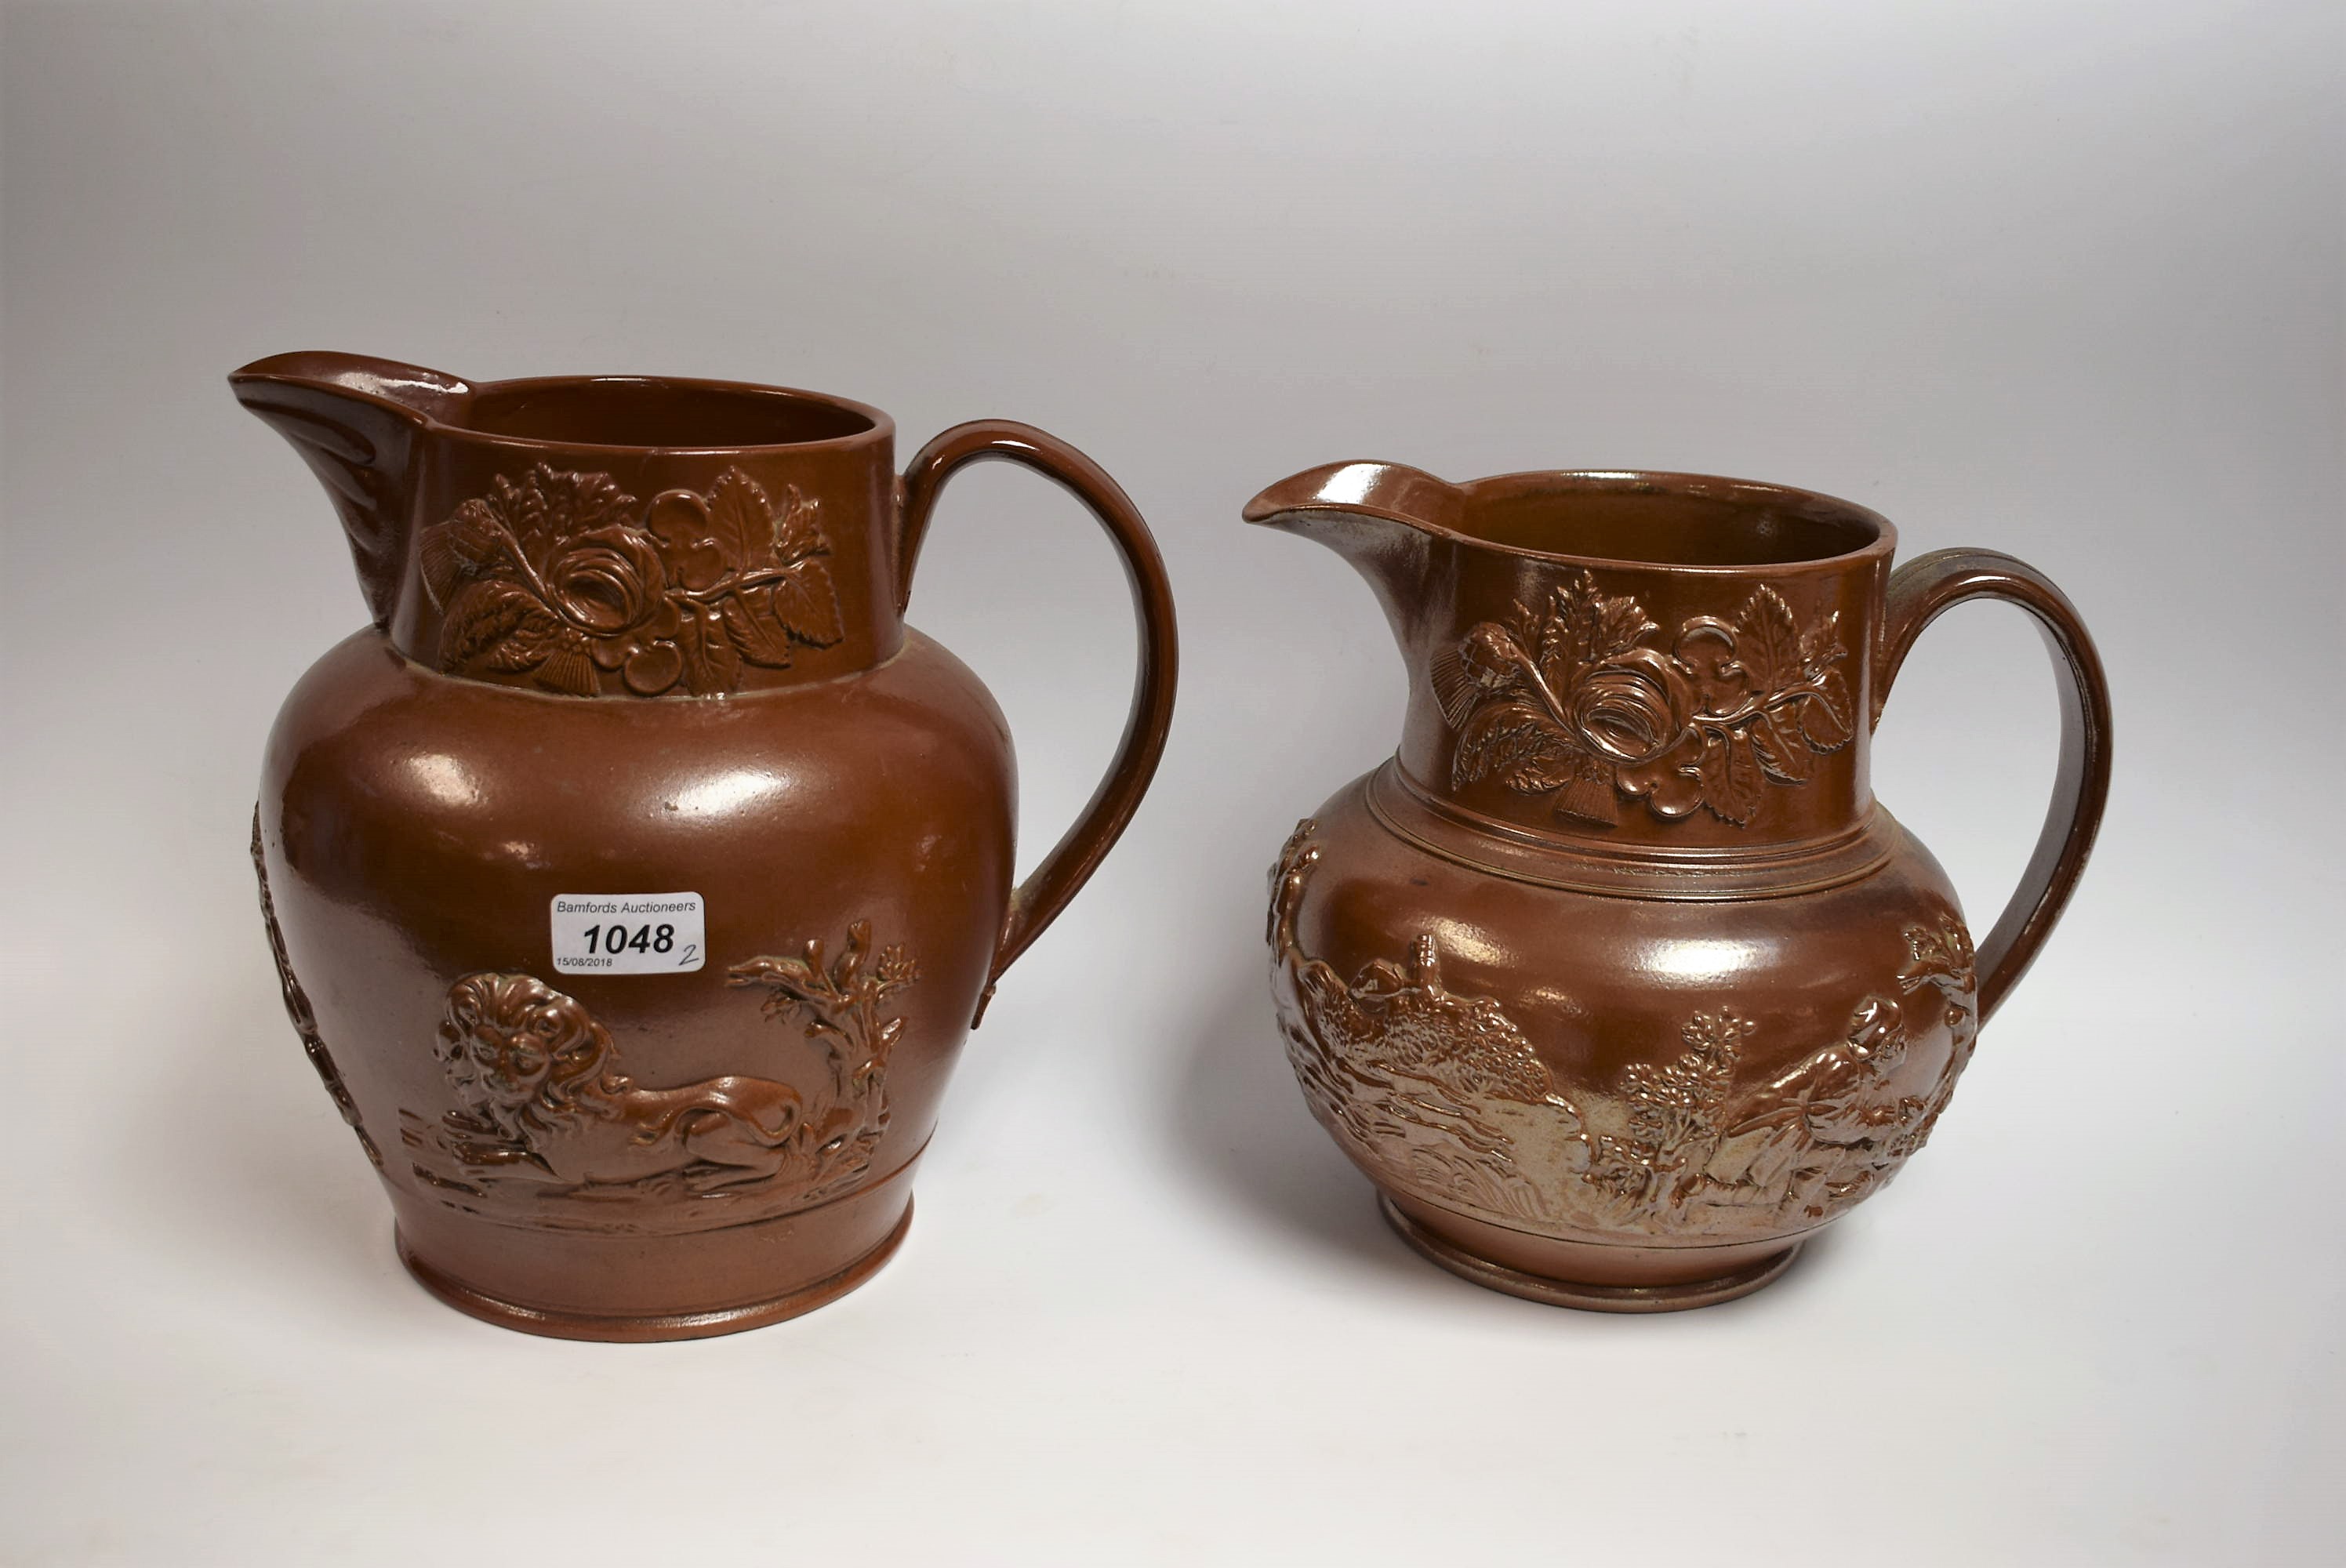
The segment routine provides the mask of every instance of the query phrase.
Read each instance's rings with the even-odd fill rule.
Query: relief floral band
[[[1708,616],[1688,617],[1667,653],[1646,641],[1659,629],[1633,596],[1603,595],[1590,573],[1556,588],[1540,611],[1517,604],[1505,620],[1482,622],[1435,657],[1432,670],[1437,700],[1459,737],[1452,772],[1458,786],[1496,776],[1515,793],[1551,796],[1556,814],[1601,826],[1618,824],[1617,796],[1642,800],[1658,820],[1680,820],[1700,809],[1738,827],[1749,824],[1763,801],[1766,782],[1796,786],[1812,776],[1815,757],[1845,748],[1853,735],[1836,612],[1802,630],[1780,595],[1762,585],[1732,620]]]
[[[603,694],[602,672],[617,672],[625,689],[638,696],[719,694],[739,689],[743,664],[783,669],[792,663],[792,644],[828,648],[844,635],[836,592],[824,561],[831,548],[817,520],[819,504],[789,487],[779,509],[760,484],[738,468],[727,469],[708,495],[679,488],[659,494],[636,522],[637,501],[605,473],[565,473],[540,463],[517,484],[499,475],[487,496],[468,500],[422,536],[422,563],[426,591],[443,617],[437,652],[444,672],[489,678],[527,676],[546,690],[585,697]]]

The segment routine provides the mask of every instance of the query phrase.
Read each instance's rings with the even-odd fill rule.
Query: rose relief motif
[[[729,971],[729,984],[768,988],[762,1012],[776,1022],[802,1022],[804,1036],[821,1047],[830,1071],[826,1091],[809,1095],[780,1080],[734,1074],[666,1088],[646,1085],[623,1070],[614,1038],[579,1001],[527,974],[483,972],[463,977],[450,988],[434,1047],[454,1106],[434,1119],[403,1110],[403,1137],[414,1176],[458,1209],[517,1213],[546,1227],[643,1232],[703,1228],[772,1217],[813,1206],[861,1184],[891,1119],[885,1075],[904,1020],[880,1016],[883,1003],[918,979],[917,964],[901,946],[872,951],[870,926],[856,922],[836,959],[826,964],[821,942],[810,942],[802,956],[755,958]]]
[[[1597,826],[1618,825],[1618,798],[1640,800],[1656,819],[1674,821],[1701,809],[1739,827],[1753,820],[1769,784],[1799,785],[1812,776],[1815,757],[1841,749],[1852,738],[1851,694],[1838,666],[1847,656],[1837,636],[1837,611],[1802,629],[1780,595],[1762,585],[1734,617],[1689,616],[1666,651],[1649,641],[1659,629],[1634,597],[1602,594],[1590,573],[1558,586],[1539,610],[1518,605],[1506,620],[1480,623],[1432,662],[1436,699],[1458,738],[1452,769],[1455,785],[1496,777],[1515,793],[1549,797],[1556,814]]]
[[[1560,1084],[1524,1032],[1496,1002],[1448,990],[1435,938],[1420,936],[1405,966],[1377,959],[1350,980],[1300,948],[1295,920],[1319,851],[1311,820],[1300,824],[1274,871],[1270,929],[1277,1009],[1290,1059],[1314,1116],[1382,1185],[1549,1234],[1597,1232],[1759,1238],[1804,1228],[1835,1216],[1887,1182],[1925,1140],[1949,1099],[1976,1036],[1976,987],[1970,940],[1953,919],[1904,931],[1911,959],[1892,983],[1907,1002],[1879,993],[1862,996],[1840,1029],[1791,1066],[1755,1082],[1744,1057],[1760,1027],[1729,1007],[1694,1012],[1680,1031],[1681,1054],[1664,1064],[1631,1064],[1606,1084]],[[1940,1023],[1953,1038],[1945,1064],[1916,1084],[1907,1064],[1916,1032]],[[1928,993],[1932,1007],[1910,1019],[1916,993]]]
[[[421,537],[421,559],[426,593],[442,616],[436,660],[444,672],[495,680],[525,677],[545,690],[582,697],[602,695],[609,674],[627,693],[718,695],[739,689],[744,664],[780,669],[792,664],[792,647],[831,647],[843,636],[841,607],[825,561],[831,548],[818,522],[818,504],[789,487],[779,505],[741,469],[727,469],[708,495],[679,488],[661,493],[643,510],[605,473],[566,473],[540,463],[516,483],[498,475],[489,495],[467,501]]]

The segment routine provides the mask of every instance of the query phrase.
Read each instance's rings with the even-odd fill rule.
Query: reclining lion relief
[[[753,959],[729,972],[729,984],[768,986],[767,1016],[806,1019],[805,1036],[823,1047],[831,1066],[828,1093],[811,1095],[780,1080],[733,1074],[668,1087],[647,1086],[624,1071],[611,1033],[576,999],[528,974],[484,972],[464,976],[450,988],[434,1048],[457,1106],[433,1122],[409,1110],[401,1112],[413,1173],[453,1207],[477,1213],[517,1211],[536,1225],[631,1231],[690,1229],[760,1218],[814,1206],[861,1183],[889,1120],[885,1079],[888,1058],[903,1032],[903,1019],[879,1017],[880,1003],[917,979],[917,967],[900,947],[884,948],[869,968],[870,928],[858,921],[836,961],[826,967],[819,940],[801,957]]]

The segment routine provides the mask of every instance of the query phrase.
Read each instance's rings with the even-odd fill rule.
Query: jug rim
[[[526,377],[476,383],[457,418],[426,416],[429,423],[450,434],[509,445],[542,449],[700,455],[785,451],[838,450],[893,437],[893,421],[884,412],[855,400],[807,389],[711,378],[627,374],[592,374]],[[725,441],[621,441],[586,439],[505,429],[479,422],[474,412],[485,402],[548,393],[573,393],[602,390],[710,394],[737,403],[783,405],[856,420],[859,427],[791,439]]]
[[[1272,498],[1290,480],[1258,495],[1243,511],[1247,521],[1262,523],[1287,513],[1353,513],[1390,521],[1465,546],[1564,566],[1615,571],[1639,570],[1729,577],[1833,573],[1895,555],[1897,528],[1887,517],[1858,503],[1803,487],[1687,471],[1632,469],[1526,469],[1451,484],[1392,463],[1358,460],[1323,465],[1306,473],[1332,479],[1347,469],[1396,470],[1440,485],[1456,496],[1457,511],[1524,498],[1593,492],[1665,496],[1720,503],[1749,510],[1771,506],[1828,527],[1862,531],[1863,538],[1844,547],[1819,552],[1789,551],[1746,562],[1667,558],[1665,554],[1557,549],[1498,538],[1467,526],[1463,516],[1445,522],[1361,497],[1345,503],[1317,499],[1282,503]]]
[[[600,373],[521,377],[475,382],[413,367],[350,356],[298,352],[267,356],[230,373],[232,387],[284,383],[316,385],[333,379],[332,396],[382,407],[432,436],[535,451],[695,456],[837,450],[892,441],[894,423],[885,412],[856,400],[809,389],[719,378]],[[680,397],[721,406],[725,418],[770,421],[790,414],[811,419],[817,427],[805,435],[722,440],[687,434],[669,440],[609,439],[608,430],[639,420],[684,421],[706,416],[709,410],[644,409],[641,404]],[[530,416],[558,422],[563,415],[544,408],[545,400],[565,398],[604,402],[576,436],[560,433],[559,423],[533,429]],[[328,373],[345,365],[369,372],[366,382],[343,380]],[[429,394],[404,398],[382,389],[396,383]],[[612,395],[637,400],[632,410]],[[412,372],[414,382],[384,372]]]
[[[1462,533],[1461,536],[1487,547],[1559,562],[1738,575],[1800,569],[1828,570],[1894,551],[1895,528],[1887,518],[1867,507],[1823,493],[1775,483],[1681,471],[1576,469],[1518,471],[1470,481],[1458,487],[1474,503],[1543,493],[1606,491],[1719,501],[1743,508],[1790,504],[1810,520],[1869,531],[1871,537],[1848,548],[1740,563],[1672,561],[1650,555],[1542,549]]]

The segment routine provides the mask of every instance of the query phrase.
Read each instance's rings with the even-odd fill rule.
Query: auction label
[[[551,928],[554,968],[561,973],[636,974],[693,972],[703,967],[706,948],[704,902],[698,892],[644,894],[558,894],[552,900]]]

